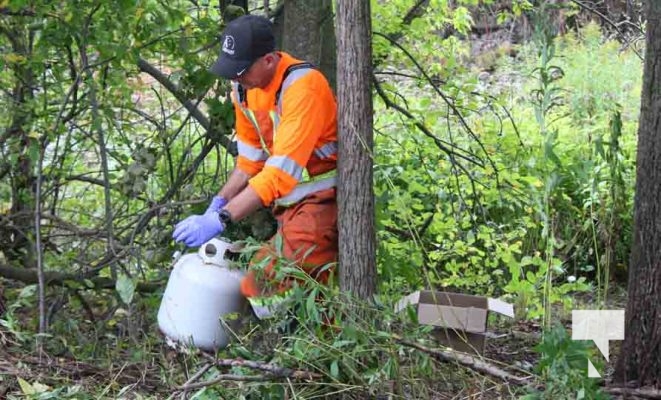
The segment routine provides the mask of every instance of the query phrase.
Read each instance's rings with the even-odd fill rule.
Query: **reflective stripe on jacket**
[[[248,297],[248,301],[256,316],[261,320],[275,316],[278,311],[285,309],[289,300],[291,300],[293,294],[293,290],[289,290],[280,294],[275,294],[271,296],[261,297]]]
[[[251,176],[249,183],[266,206],[274,202],[278,205],[287,206],[295,203],[311,193],[336,186],[337,135],[336,130],[336,105],[334,97],[326,79],[320,72],[312,68],[296,68],[302,62],[280,51],[281,58],[273,79],[265,89],[257,88],[241,92],[238,83],[234,82],[232,96],[235,105],[238,152],[237,167]],[[286,70],[291,67],[290,72],[285,78]]]

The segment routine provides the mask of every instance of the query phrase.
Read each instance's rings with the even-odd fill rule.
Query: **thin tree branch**
[[[57,134],[60,124],[70,120],[76,115],[78,86],[83,75],[76,72],[75,63],[73,59],[73,54],[71,46],[66,46],[71,76],[74,81],[68,90],[62,103],[52,130],[43,135],[41,149],[45,150],[49,141],[49,137],[48,133],[55,134],[56,136],[55,148],[53,152],[53,158],[57,161],[61,135]],[[59,184],[54,187],[55,192],[51,208],[52,212],[55,213],[59,196]],[[65,109],[73,96],[72,106],[67,115],[64,115]],[[40,173],[38,179],[42,180],[42,171],[40,166]],[[71,130],[67,134],[67,143],[71,135]],[[64,160],[65,156],[60,158],[60,167]],[[40,163],[43,163],[43,153],[40,156]],[[40,204],[40,199],[37,199],[37,203]]]
[[[14,11],[4,7],[3,7],[1,8],[0,9],[0,15],[13,16],[20,16],[31,17],[36,16],[36,12],[33,10],[27,9],[23,9]]]
[[[322,378],[324,375],[302,370],[296,370],[265,362],[236,359],[214,359],[209,355],[204,356],[218,367],[241,367],[263,371],[265,375],[246,375],[224,374],[208,381],[196,383],[187,383],[177,388],[179,390],[191,390],[214,385],[224,381],[236,381],[251,382],[272,381],[281,379],[312,380]],[[455,362],[473,370],[519,385],[526,385],[532,381],[532,376],[523,377],[514,375],[486,361],[467,354],[447,349],[432,349],[415,342],[408,341],[398,337],[393,338],[400,344],[424,352],[446,362]]]
[[[502,369],[497,366],[486,361],[467,354],[448,349],[434,349],[426,347],[418,343],[396,338],[396,342],[434,356],[444,361],[451,362],[456,362],[473,370],[493,376],[506,381],[520,385],[528,384],[533,377],[522,377],[514,375]]]
[[[104,186],[105,184],[103,180],[86,176],[82,175],[77,175],[73,176],[69,176],[64,178],[66,181],[79,181],[89,183],[100,186]]]
[[[496,165],[491,159],[482,142],[468,125],[462,114],[453,103],[438,87],[439,86],[433,84],[433,80],[431,78],[414,57],[401,45],[386,35],[377,32],[373,32],[374,35],[380,36],[391,42],[395,46],[401,50],[414,64],[424,77],[432,86],[434,90],[443,100],[452,111],[454,115],[458,118],[460,124],[464,129],[480,147],[484,153],[487,159],[494,169],[494,172],[498,170]]]
[[[240,367],[263,371],[265,375],[250,375],[222,374],[211,380],[203,382],[193,383],[194,379],[192,378],[185,384],[176,389],[186,391],[214,385],[224,381],[259,382],[286,379],[303,380],[308,381],[323,378],[322,374],[312,372],[303,370],[297,370],[268,363],[263,362],[238,359],[214,359],[212,356],[204,354],[210,363],[203,367],[214,365],[218,367]],[[194,377],[198,377],[199,371]]]
[[[112,202],[110,188],[110,182],[108,156],[108,151],[106,146],[105,137],[99,114],[99,106],[96,95],[96,86],[92,70],[89,66],[89,61],[86,46],[86,40],[93,15],[102,7],[100,3],[91,10],[84,25],[82,38],[79,42],[80,52],[82,67],[86,74],[89,86],[89,91],[92,119],[92,129],[96,130],[97,137],[100,155],[103,180],[105,216],[105,227],[107,235],[106,252],[109,254],[114,252],[113,221]],[[116,268],[112,264],[111,269],[111,276],[114,281],[117,277]]]
[[[210,124],[209,120],[195,104],[186,97],[182,91],[159,70],[144,59],[140,58],[137,63],[140,70],[148,74],[158,81],[162,85],[182,104],[202,127],[206,130],[210,130]]]
[[[131,235],[127,239],[121,242],[125,245],[133,243],[135,236],[145,228],[151,219],[155,216],[158,209],[162,207],[161,205],[169,202],[182,185],[192,176],[209,152],[214,148],[214,144],[208,141],[207,141],[194,161],[192,162],[184,173],[179,175],[177,181],[172,184],[164,195],[158,201],[156,206],[151,208],[140,217]]]
[[[76,282],[83,283],[83,281],[90,283],[89,289],[115,289],[115,281],[109,278],[94,276],[86,279],[86,274],[69,274],[56,271],[44,271],[44,286],[70,286],[70,282]],[[22,268],[14,267],[4,264],[0,264],[0,276],[4,278],[19,281],[28,284],[33,284],[38,283],[38,273],[36,268]],[[135,289],[141,292],[153,292],[162,289],[164,282],[159,281],[157,282],[138,282]]]
[[[182,387],[186,387],[194,383],[208,371],[213,365],[212,363],[207,363],[191,377],[190,377]],[[181,396],[182,400],[186,399],[187,390],[185,389],[184,389]]]
[[[39,333],[42,334],[46,333],[45,292],[45,280],[43,262],[43,256],[41,232],[41,211],[42,213],[41,202],[43,169],[45,146],[40,145],[37,172],[36,177],[35,200],[35,213],[34,217],[35,229],[35,247],[37,267],[37,271],[39,307]],[[41,344],[41,339],[38,339],[38,343]]]
[[[215,385],[222,382],[227,381],[252,382],[265,382],[274,380],[272,377],[264,375],[250,375],[222,374],[211,380],[202,382],[194,383],[188,385],[184,385],[177,388],[179,390],[187,391]]]
[[[618,24],[614,22],[609,18],[598,10],[578,0],[570,0],[575,4],[584,9],[595,14],[601,18],[607,25],[609,25],[617,31],[620,36],[625,37],[625,35],[620,29]],[[645,33],[644,28],[632,23],[628,23],[634,27],[639,34],[644,35]],[[637,55],[642,58],[640,54],[636,52]]]
[[[9,164],[5,164],[5,165],[0,166],[0,180],[4,179],[4,178],[11,170],[11,168]]]
[[[70,96],[73,96],[72,106],[66,116],[61,118],[64,121],[68,121],[74,118],[77,112],[78,98],[78,86],[80,83],[82,76],[83,75],[77,72],[75,62],[73,56],[73,51],[69,45],[66,46],[67,53],[67,57],[69,65],[69,70],[71,77],[74,81],[70,89],[70,93],[67,94],[65,101],[62,106],[63,109],[67,103]]]
[[[440,139],[427,128],[423,123],[419,121],[407,110],[395,103],[391,101],[381,86],[377,79],[373,76],[374,85],[377,92],[386,105],[386,107],[392,108],[405,116],[409,119],[413,121],[414,124],[420,131],[433,140],[437,147],[449,155],[452,155],[481,167],[485,166],[477,157],[473,158],[455,151],[446,146],[446,142]],[[474,157],[474,155],[447,142],[448,145],[461,150]]]
[[[589,6],[581,1],[575,0],[570,0],[576,4],[580,7],[599,16],[606,24],[611,26],[623,40],[625,42],[629,41],[627,37],[624,32],[620,29],[619,24],[615,23],[609,18],[598,10]],[[634,27],[639,34],[644,35],[645,33],[642,27],[628,21],[627,21],[630,26]],[[640,60],[644,60],[644,56],[637,50],[633,46],[629,46],[636,55],[637,55]]]
[[[429,0],[418,0],[409,10],[404,17],[402,21],[403,25],[410,25],[415,19],[423,16],[426,11],[426,8],[429,4]],[[401,33],[400,36],[401,38]]]
[[[289,378],[299,380],[311,380],[323,377],[323,375],[303,370],[298,370],[279,366],[275,364],[256,361],[237,359],[217,359],[215,362],[216,366],[223,367],[243,367],[257,370],[265,372],[274,377],[283,378]]]
[[[607,387],[606,387],[601,389],[602,391],[612,395],[622,395],[626,397],[632,396],[649,399],[661,399],[661,391],[656,389],[634,388]]]
[[[402,20],[401,25],[407,26],[412,24],[414,20],[423,16],[426,11],[427,7],[429,3],[429,0],[417,0],[415,4],[409,9]],[[394,42],[396,42],[404,36],[404,33],[400,30],[401,31],[394,32],[389,35],[389,39]],[[386,58],[386,55],[385,55],[374,60],[374,68],[381,64]]]
[[[209,120],[196,105],[185,96],[183,92],[160,71],[144,59],[140,58],[138,61],[138,66],[141,71],[147,73],[155,79],[169,91],[186,109],[201,126],[208,132],[213,128]],[[230,139],[223,135],[214,135],[220,138],[220,144],[227,149],[229,149],[231,143]]]

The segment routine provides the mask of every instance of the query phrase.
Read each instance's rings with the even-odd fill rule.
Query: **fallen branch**
[[[323,375],[303,370],[295,370],[290,368],[284,367],[269,363],[264,363],[256,361],[243,360],[239,359],[220,359],[215,361],[215,364],[220,367],[243,367],[263,371],[276,378],[289,378],[299,380],[311,380],[323,377]]]
[[[3,347],[9,347],[9,345],[16,346],[18,345],[18,343],[9,338],[9,336],[5,333],[1,327],[0,328],[0,346]]]
[[[603,392],[614,395],[622,395],[626,397],[630,396],[634,396],[642,398],[651,399],[661,399],[661,391],[654,389],[632,388],[610,387],[606,387],[601,389]]]
[[[270,381],[274,378],[266,375],[245,375],[227,374],[223,374],[211,380],[197,383],[193,383],[188,385],[182,385],[176,389],[185,391],[199,389],[205,387],[214,385],[224,381],[256,382],[261,382]]]
[[[33,268],[21,268],[0,264],[0,277],[19,281],[28,284],[36,284],[38,280],[37,270]],[[69,282],[81,282],[86,277],[75,274],[71,274],[55,271],[44,271],[44,280],[46,285],[61,286],[70,286]],[[96,276],[85,280],[93,285],[89,289],[115,289],[115,281],[109,278]],[[165,286],[163,282],[138,282],[136,286],[136,290],[143,293],[154,292]]]
[[[447,349],[434,349],[426,347],[418,343],[408,341],[395,337],[396,341],[401,344],[437,357],[445,361],[449,361],[456,362],[473,370],[493,376],[518,385],[525,385],[530,384],[533,377],[522,377],[516,376],[490,363],[467,354]],[[661,390],[640,388],[605,387],[600,389],[605,393],[613,395],[632,396],[648,399],[661,400]]]
[[[261,382],[283,379],[305,380],[322,379],[323,375],[303,370],[298,370],[280,366],[270,363],[238,359],[216,359],[211,355],[203,353],[204,357],[211,362],[207,364],[184,384],[175,389],[182,391],[188,391],[214,385],[224,381]],[[222,374],[210,380],[202,382],[194,382],[213,365],[217,367],[242,367],[265,372],[264,374],[256,375],[248,375]]]
[[[210,363],[207,363],[197,372],[191,377],[188,380],[183,386],[189,385],[195,382],[214,365]]]
[[[288,378],[306,380],[312,380],[316,378],[322,378],[324,375],[302,370],[295,370],[290,368],[284,367],[269,363],[239,359],[217,359],[210,355],[205,353],[204,357],[218,367],[243,367],[263,371],[274,377],[281,378]]]
[[[490,363],[467,354],[448,349],[434,349],[426,347],[418,343],[408,341],[396,337],[396,341],[401,344],[434,356],[444,361],[456,362],[473,370],[493,376],[506,381],[520,385],[527,385],[530,381],[531,377],[522,377],[516,376]]]
[[[214,365],[210,363],[207,363],[197,372],[191,377],[187,380],[185,384],[180,387],[188,387],[193,384],[205,373]],[[187,389],[184,389],[182,393],[182,399],[186,398]]]

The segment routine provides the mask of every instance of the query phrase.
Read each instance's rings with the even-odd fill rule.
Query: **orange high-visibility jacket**
[[[337,156],[336,103],[331,88],[322,73],[314,68],[297,66],[302,62],[283,52],[279,52],[281,58],[273,79],[265,89],[257,88],[244,91],[233,81],[232,99],[235,107],[238,154],[237,168],[251,176],[249,184],[259,196],[265,206],[276,204],[286,206],[295,203],[311,193],[335,186],[335,173]],[[283,78],[289,67],[287,77]]]

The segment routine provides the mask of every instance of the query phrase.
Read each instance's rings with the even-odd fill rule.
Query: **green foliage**
[[[639,59],[629,52],[622,52],[618,42],[610,40],[604,40],[598,24],[590,23],[578,33],[572,31],[556,40],[560,56],[556,61],[564,70],[573,72],[567,74],[563,79],[565,87],[569,89],[566,95],[566,103],[572,111],[568,116],[573,124],[583,127],[598,124],[608,117],[607,112],[612,109],[614,104],[626,105],[627,119],[636,120],[640,109],[632,105],[640,102],[641,69]],[[580,48],[582,51],[571,50]]]
[[[592,25],[576,34],[560,38],[540,49],[540,44],[521,46],[516,59],[503,58],[489,88],[498,98],[482,96],[475,82],[458,74],[441,88],[464,110],[482,109],[489,112],[463,113],[471,132],[461,128],[460,121],[433,89],[412,91],[413,85],[425,85],[419,81],[399,83],[401,94],[416,93],[400,104],[457,154],[445,153],[435,138],[422,134],[417,126],[383,103],[377,102],[375,169],[380,272],[385,291],[400,291],[404,288],[439,287],[466,292],[505,295],[516,304],[519,317],[542,318],[545,307],[558,303],[565,309],[571,308],[572,292],[597,289],[603,295],[607,290],[607,268],[616,269],[627,263],[634,170],[633,157],[640,79],[640,61],[633,53],[620,51],[613,42],[604,42]],[[579,109],[585,96],[600,99],[590,118]],[[483,164],[464,162],[458,155],[479,156]],[[498,110],[499,105],[512,108],[510,122]],[[631,82],[623,92],[618,82]]]
[[[30,331],[26,329],[25,322],[22,320],[18,311],[23,307],[32,307],[35,302],[36,293],[37,289],[36,285],[28,285],[21,289],[16,295],[16,297],[11,299],[4,314],[0,320],[0,327],[11,335],[14,339],[20,343],[25,343],[31,338]]]
[[[359,399],[390,395],[428,398],[440,389],[453,387],[454,391],[465,385],[453,377],[462,373],[437,363],[426,353],[413,351],[408,342],[434,346],[429,340],[429,328],[417,325],[417,318],[406,313],[394,315],[392,302],[379,298],[370,304],[359,301],[335,287],[321,286],[292,269],[286,274],[301,280],[293,296],[272,318],[260,321],[257,326],[250,323],[241,330],[236,341],[218,353],[217,357],[223,359],[241,359],[266,362],[282,368],[278,371],[307,371],[317,375],[312,383],[299,379],[279,379],[275,377],[264,382],[253,382],[249,384],[235,384],[231,381],[201,389],[195,394],[201,398],[252,398],[277,399],[293,397],[302,399],[327,398],[342,395],[349,399]],[[225,371],[236,376],[248,378],[261,375],[253,368],[237,366]],[[201,380],[212,380],[224,372],[211,370]]]
[[[135,291],[135,283],[126,274],[120,273],[117,280],[116,285],[116,289],[122,301],[127,305],[131,304]]]
[[[468,38],[476,4],[487,2],[431,0],[424,12],[408,14],[418,0],[373,1],[375,75],[381,91],[375,94],[375,141],[374,164],[380,295],[375,304],[359,304],[334,288],[319,287],[286,262],[278,273],[298,277],[304,284],[297,292],[295,312],[274,321],[251,325],[222,356],[268,361],[321,374],[319,384],[283,381],[218,385],[198,390],[195,398],[302,398],[346,392],[352,395],[376,394],[393,381],[400,393],[428,399],[438,384],[455,393],[472,381],[454,366],[443,366],[403,345],[395,335],[414,341],[426,339],[430,331],[391,311],[393,301],[411,290],[428,287],[501,297],[515,304],[518,319],[550,319],[552,305],[568,311],[577,291],[594,291],[602,303],[613,275],[627,263],[631,235],[635,144],[642,67],[639,59],[614,41],[605,39],[596,24],[558,38],[548,21],[536,20],[536,42],[513,46],[511,51],[496,51],[489,64],[494,70],[476,79],[477,60],[471,54]],[[3,15],[0,24],[0,84],[6,89],[0,123],[10,129],[0,139],[0,264],[33,266],[34,183],[41,178],[43,264],[47,270],[78,274],[80,279],[46,291],[51,336],[46,341],[47,352],[110,366],[115,359],[159,366],[158,390],[169,391],[167,384],[188,380],[184,373],[198,367],[202,359],[194,352],[171,354],[153,324],[161,293],[138,293],[139,282],[164,282],[174,248],[170,237],[173,224],[183,216],[202,210],[232,169],[233,159],[220,145],[232,132],[234,117],[225,82],[218,82],[206,70],[216,57],[218,28],[241,10],[230,9],[223,19],[215,3],[182,1],[50,2],[5,1],[9,11],[30,11],[22,16]],[[545,335],[538,372],[549,384],[542,398],[598,395],[585,373],[586,347],[556,329]],[[0,318],[0,336],[27,350],[36,342],[36,285],[4,290],[8,308]],[[16,396],[94,398],[129,396],[133,383],[114,381],[84,388],[35,378],[12,383]],[[274,228],[266,211],[256,216],[267,229],[235,224],[228,235],[257,247],[254,238],[269,238]],[[539,2],[518,0],[498,17],[503,22],[535,15]],[[113,290],[97,292],[88,277],[97,270],[100,277],[117,277]],[[187,101],[200,107],[210,124],[208,131],[180,105]],[[142,59],[157,69],[172,86],[168,89],[143,72]],[[237,367],[224,372],[248,376],[256,371]],[[221,372],[212,370],[202,377],[211,380]],[[292,333],[286,319],[300,322]],[[108,157],[107,172],[100,161],[102,154]]]
[[[543,392],[536,392],[523,397],[522,399],[536,400],[549,399],[589,399],[598,400],[611,398],[599,389],[598,380],[587,377],[587,361],[592,360],[596,368],[601,368],[603,363],[593,361],[597,358],[594,354],[598,354],[587,342],[574,340],[562,326],[555,326],[544,334],[543,340],[535,349],[541,356],[537,364],[536,369],[545,385]]]
[[[82,399],[89,398],[83,392],[81,386],[76,386],[53,388],[38,381],[29,382],[19,377],[18,380],[21,390],[23,396],[9,396],[7,400],[12,400],[22,398],[27,398],[33,400],[60,399]]]
[[[1,99],[9,110],[0,120],[16,132],[0,139],[0,213],[31,212],[34,208],[33,183],[39,173],[42,177],[42,209],[48,211],[54,224],[43,224],[41,233],[45,242],[52,241],[60,257],[45,256],[53,269],[73,272],[103,258],[110,251],[106,238],[115,235],[113,241],[125,247],[132,260],[126,274],[142,273],[145,261],[149,266],[163,265],[163,252],[173,252],[168,230],[181,213],[189,213],[188,206],[177,207],[178,199],[197,198],[193,206],[206,202],[209,195],[216,192],[231,167],[231,161],[224,150],[214,145],[229,134],[234,123],[230,103],[223,97],[228,84],[218,84],[206,68],[217,53],[213,47],[218,31],[219,10],[210,4],[201,4],[194,10],[185,8],[186,2],[159,3],[152,1],[98,3],[86,1],[62,5],[49,2],[35,2],[28,8],[23,2],[11,1],[7,6],[24,16],[3,16],[0,42],[8,51],[1,59],[0,81],[3,87],[21,89],[21,82],[29,82],[35,89],[16,101],[8,96]],[[208,137],[181,107],[183,101],[197,102],[213,88],[213,95],[206,96],[211,124]],[[171,93],[140,69],[141,59],[153,66],[161,77],[174,85],[176,92]],[[24,243],[4,240],[19,234],[2,225],[0,248],[27,247]],[[81,240],[69,240],[61,231],[77,234],[76,226],[86,230]],[[112,220],[113,232],[97,235],[92,231],[106,228]],[[37,170],[40,149],[44,154],[43,170]],[[28,231],[33,228],[31,220],[19,223]],[[23,176],[22,180],[8,178],[13,176]],[[107,167],[101,154],[108,158]]]

